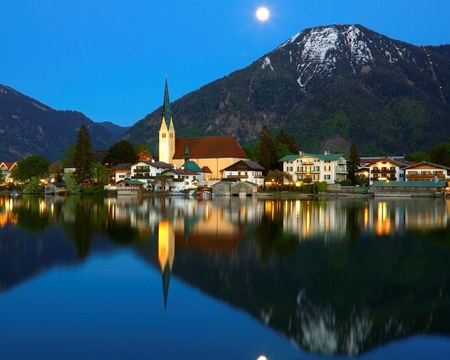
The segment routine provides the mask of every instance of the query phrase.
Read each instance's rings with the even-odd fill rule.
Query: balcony
[[[135,168],[134,171],[136,173],[149,173],[150,171],[150,169],[148,168]]]
[[[434,181],[435,179],[436,176],[440,182],[446,180],[446,175],[444,174],[408,174],[408,172],[405,176],[406,180],[409,181]]]
[[[396,169],[394,168],[385,168],[381,169],[371,169],[371,173],[376,174],[382,174],[380,173],[389,174],[396,173]]]

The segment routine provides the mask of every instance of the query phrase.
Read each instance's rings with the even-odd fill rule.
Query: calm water
[[[269,360],[342,358],[358,356],[362,359],[440,359],[450,357],[450,200],[420,199],[356,199],[316,201],[220,197],[207,201],[179,198],[111,198],[98,200],[85,198],[0,197],[0,359],[255,359],[264,354]]]

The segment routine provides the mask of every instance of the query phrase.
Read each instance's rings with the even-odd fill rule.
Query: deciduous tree
[[[138,159],[136,152],[132,144],[125,140],[120,140],[114,144],[109,148],[107,153],[103,159],[103,163],[108,167],[123,163],[135,163]]]
[[[152,158],[150,151],[147,145],[143,144],[138,144],[134,147],[136,154],[136,155],[139,161],[150,161]]]
[[[19,160],[17,163],[17,167],[14,168],[12,176],[15,180],[24,181],[29,181],[33,177],[42,178],[47,176],[50,163],[46,158],[40,155],[32,155],[24,159]]]

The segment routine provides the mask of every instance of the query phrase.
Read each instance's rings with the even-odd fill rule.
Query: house
[[[131,165],[133,164],[128,163],[124,163],[122,164],[118,164],[110,168],[110,183],[116,183],[122,180],[131,178]]]
[[[170,169],[162,172],[161,177],[167,178],[169,185],[169,190],[174,191],[179,191],[197,188],[198,182],[199,173],[187,169],[181,168],[183,169]],[[156,183],[153,184],[158,183],[157,179],[155,179]]]
[[[405,176],[405,181],[411,182],[424,181],[446,181],[450,180],[450,168],[445,166],[432,163],[428,162],[422,162],[412,165],[408,166],[404,168]]]
[[[400,197],[402,196],[407,197],[428,197],[441,196],[445,194],[445,189],[447,184],[446,181],[378,181],[374,181],[370,190],[376,196],[389,197],[387,196]]]
[[[258,185],[247,181],[236,181],[222,180],[212,185],[212,190],[213,194],[218,195],[222,195],[227,196],[231,195],[236,196],[251,196],[256,194],[258,190]]]
[[[264,178],[263,173],[266,169],[258,163],[253,161],[247,160],[241,160],[221,170],[222,179],[227,179],[231,181],[248,181],[257,185],[258,186],[264,186]]]
[[[51,182],[46,185],[45,184],[44,190],[46,195],[66,195],[69,193],[64,182]]]
[[[409,165],[401,161],[396,160],[392,158],[385,157],[374,162],[369,165],[369,185],[371,185],[375,182],[386,181],[404,181],[404,169]]]
[[[359,158],[360,162],[358,169],[355,173],[355,175],[358,175],[365,178],[369,179],[369,177],[370,165],[381,160],[386,158],[386,156],[364,156]],[[405,163],[404,156],[390,156],[387,158],[394,160]]]
[[[117,181],[117,185],[115,188],[117,191],[117,195],[136,195],[140,192],[146,187],[146,183],[144,181],[129,179],[125,179],[118,182]]]
[[[156,161],[153,159],[150,161],[140,161],[130,166],[131,174],[132,179],[144,180],[148,182],[161,175],[165,171],[172,168],[172,166],[164,162]]]
[[[18,162],[1,162],[0,165],[0,178],[4,180],[2,181],[6,183],[8,182],[12,182],[14,181],[12,177],[11,176],[11,172],[18,166],[17,163]]]
[[[171,164],[177,168],[181,168],[185,160],[186,151],[188,148],[190,161],[194,161],[200,168],[208,167],[211,172],[211,177],[217,180],[220,176],[220,170],[225,168],[241,160],[247,160],[247,156],[233,136],[216,136],[185,138],[176,138],[174,124],[171,114],[167,79],[166,77],[165,86],[161,125],[159,132],[159,161]]]
[[[291,175],[294,182],[299,184],[306,180],[315,182],[318,181],[324,181],[331,184],[345,180],[347,177],[346,161],[343,154],[332,154],[328,151],[326,151],[322,154],[309,154],[300,151],[299,154],[285,156],[281,159],[279,161],[283,163],[283,171]]]

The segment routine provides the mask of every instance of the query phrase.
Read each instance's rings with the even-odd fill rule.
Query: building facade
[[[346,161],[343,154],[330,154],[330,152],[326,151],[322,154],[309,154],[300,151],[298,155],[287,155],[278,161],[283,162],[283,171],[291,175],[294,183],[300,184],[306,180],[314,182],[320,181],[324,181],[331,184],[347,179],[347,174]]]

